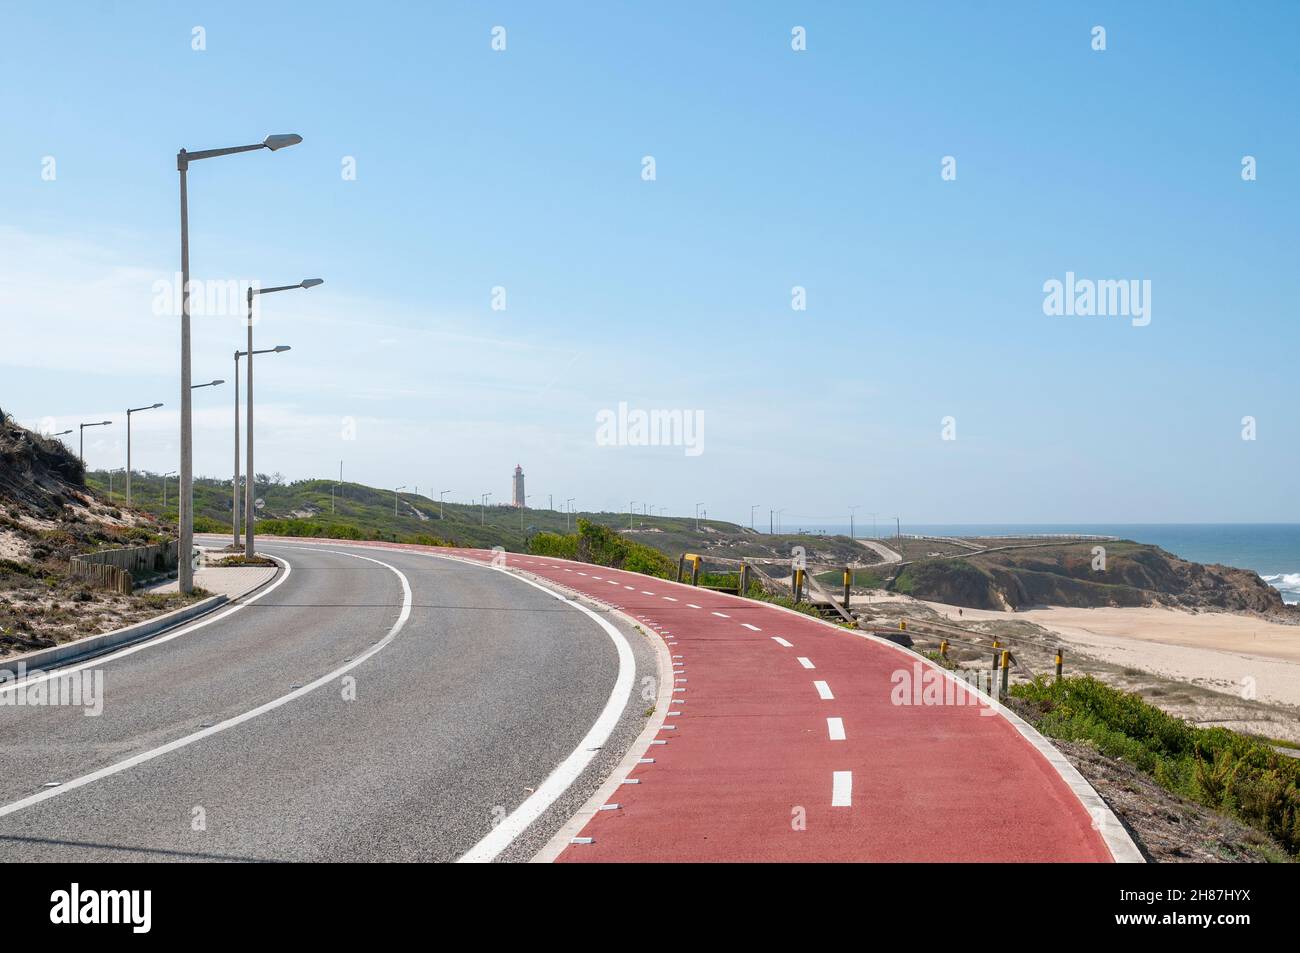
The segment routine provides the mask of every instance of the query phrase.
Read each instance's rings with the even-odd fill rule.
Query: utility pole
[[[855,510],[860,505],[850,505],[850,538],[855,540]]]
[[[439,518],[441,521],[444,517],[444,500],[446,493],[450,492],[450,490],[445,490],[440,492],[440,498],[439,502],[440,506],[439,511]]]
[[[629,506],[629,530],[633,530],[633,508],[635,504],[635,501],[630,501]]]
[[[896,515],[896,538],[901,539],[901,524],[898,517]]]
[[[699,529],[699,509],[702,503],[698,502],[695,505],[696,510],[695,519],[695,528],[698,533]]]

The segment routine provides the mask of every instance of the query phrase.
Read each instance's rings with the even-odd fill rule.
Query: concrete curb
[[[0,660],[0,672],[15,672],[20,662],[29,673],[35,669],[45,670],[94,657],[153,637],[165,631],[204,615],[226,604],[230,600],[224,595],[216,595],[154,618],[112,632],[91,636],[61,645]]]

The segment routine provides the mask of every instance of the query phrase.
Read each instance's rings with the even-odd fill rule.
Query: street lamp
[[[131,434],[131,414],[162,407],[162,403],[155,404],[126,410],[127,420],[127,441],[126,484],[126,497],[128,506],[132,501],[131,483],[131,451],[132,447]]]
[[[105,420],[101,422],[79,423],[79,459],[82,463],[84,468],[84,429],[88,427],[106,426],[111,425],[112,421]]]
[[[237,547],[239,543],[240,511],[240,452],[239,397],[239,360],[249,352],[237,350],[234,353],[234,435],[234,474],[232,484],[232,517],[233,545]],[[273,353],[281,353],[291,350],[290,346],[280,346],[258,350],[254,354]]]
[[[441,520],[444,518],[443,514],[444,502],[445,495],[452,491],[448,490],[440,491],[440,495],[439,504],[440,502],[439,519]]]
[[[400,491],[406,488],[406,484],[395,488],[394,511],[394,516],[398,517],[398,504]]]
[[[248,317],[247,322],[247,384],[246,388],[247,448],[246,452],[248,479],[250,488],[254,478],[253,375],[253,356],[258,352],[253,349],[253,303],[255,295],[279,292],[287,290],[312,288],[323,283],[322,279],[314,278],[301,280],[298,284],[255,289],[251,287],[247,290]],[[251,559],[254,554],[254,534],[253,493],[245,493],[245,556]]]
[[[176,475],[176,471],[170,471],[162,475],[162,510],[165,515],[166,508],[166,487],[167,477]]]
[[[122,472],[124,468],[116,468],[108,471],[109,483],[108,497],[111,505],[113,492],[113,473]]]
[[[180,593],[188,595],[193,591],[193,566],[191,560],[193,540],[192,456],[191,359],[190,283],[187,180],[188,170],[191,161],[265,149],[275,151],[302,142],[302,137],[295,134],[270,135],[259,144],[192,152],[182,149],[178,152],[177,163],[180,185],[180,240],[182,283],[181,347],[181,413],[180,417],[181,447],[179,499],[178,588]],[[248,554],[251,555],[251,533]]]
[[[630,501],[629,508],[629,530],[633,529],[633,508],[636,501]]]
[[[855,535],[855,510],[861,506],[859,505],[850,505],[850,530],[851,528],[850,536],[851,540],[856,538]]]
[[[695,528],[698,533],[699,529],[699,509],[703,502],[695,504],[696,509],[695,524]]]
[[[761,505],[759,504],[755,504],[751,506],[751,531],[755,531],[755,513],[756,509]]]
[[[576,498],[568,498],[566,501],[566,534],[569,530],[570,526],[570,516],[573,512],[572,508],[572,504]]]
[[[485,513],[486,499],[493,494],[490,492],[481,494],[481,525],[485,525]]]

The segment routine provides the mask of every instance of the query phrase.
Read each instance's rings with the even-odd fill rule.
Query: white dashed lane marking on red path
[[[833,700],[834,696],[826,681],[818,680],[813,683],[817,691],[820,698],[824,700]]]
[[[827,720],[829,740],[834,741],[842,741],[846,739],[845,731],[842,718],[836,717],[828,717]]]
[[[793,647],[793,644],[781,637],[774,636],[772,640],[784,647],[788,648]]]
[[[811,660],[805,657],[798,657],[797,660],[804,669],[814,669],[815,667]]]
[[[852,771],[834,771],[832,785],[832,807],[852,807]]]

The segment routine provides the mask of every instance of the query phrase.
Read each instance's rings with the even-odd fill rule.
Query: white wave
[[[1261,577],[1264,581],[1276,589],[1282,594],[1284,602],[1291,604],[1300,603],[1300,572],[1295,573],[1284,573],[1269,575],[1265,575]]]

